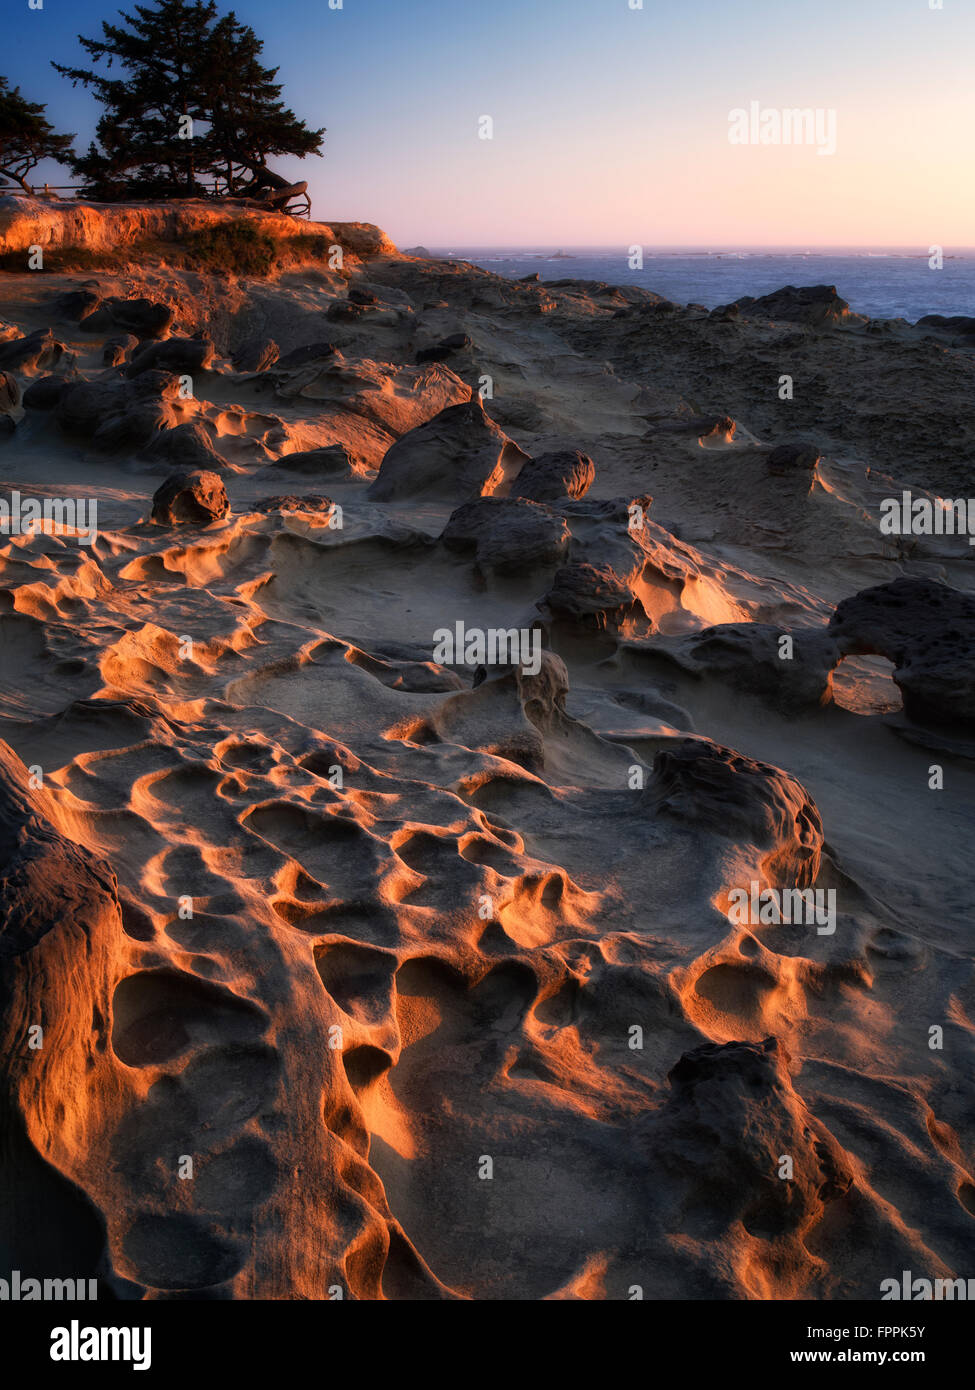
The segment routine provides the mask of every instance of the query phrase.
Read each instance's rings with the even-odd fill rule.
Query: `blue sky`
[[[324,159],[278,166],[310,181],[316,218],[375,221],[400,243],[527,245],[633,244],[970,245],[975,241],[975,0],[946,0],[939,11],[926,0],[645,0],[641,11],[623,0],[348,0],[337,11],[324,0],[246,0],[233,8],[265,40],[265,59],[278,67],[290,105],[310,124],[328,126]],[[42,11],[13,0],[4,19],[8,44],[0,68],[34,100],[48,101],[50,118],[87,144],[99,109],[92,97],[53,73],[49,61],[79,62],[78,33],[93,34],[117,9],[101,0],[45,0]],[[836,112],[837,152],[823,158],[811,147],[729,145],[728,112],[756,100],[764,107],[812,107]],[[478,139],[478,119],[493,118],[493,140]]]

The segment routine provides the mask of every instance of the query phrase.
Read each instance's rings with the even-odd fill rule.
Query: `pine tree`
[[[218,168],[231,192],[266,183],[266,161],[271,156],[319,154],[325,129],[310,131],[280,99],[282,86],[274,81],[278,70],[264,67],[260,61],[263,45],[249,26],[240,25],[233,10],[219,21],[213,32],[210,54],[213,97],[210,140]]]
[[[111,77],[95,70],[52,64],[64,76],[91,89],[105,108],[96,128],[97,142],[72,163],[86,195],[110,201],[128,198],[199,196],[207,191],[204,180],[217,179],[229,192],[271,180],[263,162],[270,156],[318,153],[325,130],[312,131],[281,102],[275,69],[265,68],[259,61],[263,46],[250,27],[239,24],[233,12],[219,19],[214,0],[157,0],[153,6],[136,5],[134,14],[119,13],[123,24],[102,23],[102,38],[78,38],[94,62],[120,66],[125,76]]]
[[[45,158],[67,163],[74,134],[57,134],[45,115],[45,107],[41,104],[29,102],[22,96],[19,87],[10,88],[7,78],[0,76],[0,175],[18,183],[25,191],[30,192],[30,188],[25,176]]]

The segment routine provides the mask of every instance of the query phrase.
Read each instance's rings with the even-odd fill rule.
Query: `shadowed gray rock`
[[[126,358],[139,346],[139,340],[133,334],[124,333],[108,337],[103,345],[102,356],[103,365],[110,367],[118,366],[125,362]]]
[[[232,364],[235,371],[242,372],[260,372],[271,366],[279,359],[279,347],[274,340],[257,335],[246,340],[232,355]]]
[[[442,541],[448,550],[472,553],[480,569],[509,573],[560,564],[571,535],[564,519],[548,508],[523,499],[486,497],[464,504],[452,514],[441,536]]]
[[[539,502],[555,502],[568,496],[574,499],[582,498],[588,490],[595,478],[595,466],[591,457],[577,450],[559,450],[540,455],[527,462],[512,487],[512,496]]]
[[[56,340],[50,328],[36,330],[36,331],[22,338],[0,344],[0,369],[16,371],[31,371],[56,365],[66,353],[65,345]]]
[[[150,370],[130,382],[119,376],[107,376],[91,381],[72,382],[61,396],[56,409],[57,423],[67,433],[89,439],[96,447],[104,449],[147,445],[158,431],[176,424],[175,412],[170,402],[176,397],[179,379],[165,372]]]
[[[733,302],[747,318],[763,317],[776,321],[792,322],[808,325],[828,325],[849,318],[856,320],[859,316],[850,314],[848,302],[838,296],[835,286],[820,285],[816,286],[788,286],[761,297],[744,296]],[[720,306],[725,309],[732,306]]]
[[[946,316],[938,314],[928,314],[917,320],[916,327],[931,328],[965,338],[975,337],[975,317],[962,315]]]
[[[712,625],[699,632],[655,638],[652,653],[665,656],[687,671],[699,677],[714,677],[737,689],[753,694],[780,711],[795,713],[816,708],[828,701],[831,672],[842,656],[832,635],[823,628],[787,629],[768,624],[750,623]],[[791,656],[783,658],[781,640],[785,636],[791,637]]]
[[[318,513],[327,513],[331,511],[333,504],[330,498],[322,494],[308,494],[301,496],[292,494],[274,496],[258,500],[254,504],[255,510],[265,513],[303,511]]]
[[[174,475],[166,480],[153,496],[151,519],[161,525],[194,524],[207,524],[224,518],[230,512],[229,502],[223,481],[217,474],[206,470],[193,470]]]
[[[310,476],[352,476],[355,472],[356,458],[345,445],[337,444],[311,450],[294,452],[283,456],[273,462],[272,468]]]
[[[609,566],[599,566],[585,562],[573,562],[559,569],[544,602],[554,617],[592,620],[597,626],[609,628],[621,624],[633,606],[634,596],[628,584]]]
[[[353,302],[345,301],[338,301],[330,305],[326,313],[327,320],[334,322],[354,322],[363,317],[365,310],[363,305]]]
[[[134,353],[125,370],[130,379],[152,369],[160,369],[179,374],[191,374],[209,367],[214,357],[214,346],[207,337],[194,338],[169,338],[163,341],[144,344]]]
[[[109,332],[116,328],[120,328],[144,338],[162,338],[175,317],[171,306],[141,298],[123,299],[116,296],[103,300],[94,311],[81,318],[80,325],[85,332]]]
[[[142,452],[144,457],[156,464],[167,466],[175,466],[183,470],[198,468],[216,470],[225,467],[224,461],[216,451],[206,427],[198,420],[181,423],[170,429],[162,429],[155,434]]]
[[[772,883],[803,888],[814,883],[819,872],[824,837],[822,819],[813,799],[799,781],[786,772],[706,740],[685,739],[655,756],[652,777],[640,797],[657,815],[665,814],[732,838],[743,838],[766,853],[762,861],[763,870]]]
[[[101,294],[93,287],[83,286],[75,290],[69,291],[57,297],[54,303],[55,311],[61,318],[77,324],[94,312],[103,302]]]
[[[894,663],[893,679],[902,692],[905,714],[923,724],[950,726],[975,726],[975,598],[949,586],[926,579],[903,578],[865,590],[840,602],[828,626],[842,655],[876,653]]]
[[[37,379],[28,386],[23,395],[23,405],[27,408],[41,410],[53,410],[59,403],[70,382],[59,376],[49,375]]]
[[[368,491],[371,499],[378,501],[389,501],[407,498],[428,497],[460,502],[487,495],[504,495],[527,458],[526,454],[489,418],[478,396],[469,401],[447,407],[426,423],[408,432],[389,449],[382,462],[378,476]]]
[[[765,1241],[795,1241],[797,1258],[802,1256],[801,1237],[811,1223],[822,1219],[824,1206],[843,1197],[854,1185],[850,1159],[827,1128],[812,1115],[791,1082],[788,1054],[774,1036],[759,1042],[708,1043],[684,1053],[668,1074],[670,1094],[663,1109],[639,1123],[644,1139],[652,1148],[651,1165],[660,1173],[660,1186],[677,1188],[667,1206],[685,1214],[674,1230],[696,1222],[698,1235],[716,1237],[731,1227],[742,1228]],[[794,1180],[782,1181],[779,1172],[783,1153],[793,1158]]]

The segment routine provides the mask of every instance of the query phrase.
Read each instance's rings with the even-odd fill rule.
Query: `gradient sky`
[[[327,0],[242,0],[233,8],[265,41],[265,61],[279,67],[288,102],[311,126],[326,125],[325,158],[276,162],[282,172],[309,179],[316,219],[375,221],[402,246],[760,245],[960,247],[975,244],[975,0],[945,0],[941,11],[920,0],[648,0],[632,11],[628,0],[345,0],[341,10],[329,10]],[[93,97],[53,73],[48,61],[80,62],[77,34],[93,35],[119,8],[109,0],[44,0],[43,11],[12,0],[3,18],[7,48],[0,69],[33,100],[47,101],[51,120],[88,142],[99,110]],[[728,142],[728,112],[756,100],[764,107],[836,108],[838,152],[825,158],[809,147],[733,146]],[[494,140],[478,139],[477,121],[484,114],[494,118]],[[70,175],[49,166],[38,173],[64,183]]]

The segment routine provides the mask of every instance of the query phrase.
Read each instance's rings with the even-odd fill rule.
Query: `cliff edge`
[[[239,228],[244,225],[275,243],[311,238],[327,240],[362,259],[398,253],[395,245],[381,229],[369,223],[315,222],[244,207],[230,200],[188,200],[183,202],[110,204],[80,201],[58,201],[7,195],[0,198],[0,257],[27,253],[32,246],[61,250],[83,250],[86,254],[111,253],[146,242],[181,243],[194,236],[219,228]]]

